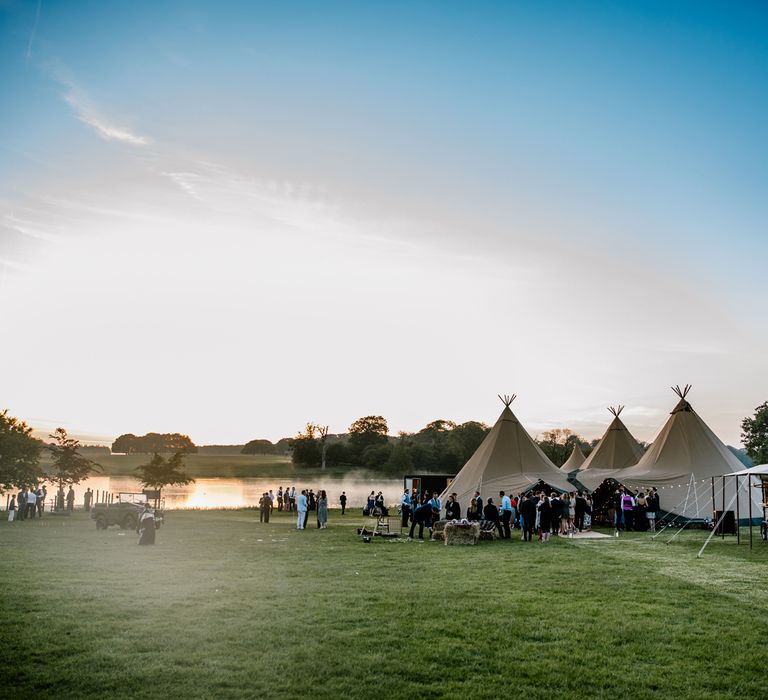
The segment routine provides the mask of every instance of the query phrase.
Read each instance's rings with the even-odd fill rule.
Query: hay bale
[[[445,520],[437,520],[433,525],[433,533],[437,532],[441,534],[449,521]]]
[[[454,523],[448,523],[444,529],[444,539],[446,545],[476,545],[480,536],[480,527],[479,523],[471,523],[468,527],[459,525]]]
[[[433,530],[430,539],[433,541],[443,541],[444,539],[444,531],[437,531]]]
[[[479,537],[479,541],[492,541],[497,538],[497,534],[495,530],[490,531],[481,531]]]

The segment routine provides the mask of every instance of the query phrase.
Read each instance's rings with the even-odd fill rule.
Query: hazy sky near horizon
[[[651,440],[676,401],[669,385],[692,383],[691,403],[725,441],[738,445],[741,419],[768,398],[765,264],[768,259],[768,9],[764,3],[444,2],[1,2],[0,6],[0,405],[44,431],[60,425],[88,439],[109,439],[122,432],[181,431],[201,444],[290,436],[311,420],[342,433],[359,415],[383,414],[393,431],[416,430],[435,418],[494,421],[501,410],[496,393],[518,393],[513,409],[533,434],[551,427],[568,427],[597,438],[609,422],[608,405],[626,404],[622,417],[638,439]]]

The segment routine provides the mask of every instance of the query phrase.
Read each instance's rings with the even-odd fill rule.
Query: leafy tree
[[[364,452],[369,447],[385,445],[388,440],[388,428],[386,420],[381,416],[365,416],[354,421],[349,429],[349,447],[352,459],[357,460],[361,460]]]
[[[745,417],[742,422],[742,442],[747,453],[755,464],[764,464],[768,463],[768,401],[755,408],[755,413],[753,417]]]
[[[183,471],[184,465],[184,453],[180,451],[175,453],[171,458],[167,459],[156,452],[148,464],[141,465],[136,469],[139,480],[145,488],[161,489],[166,486],[173,485],[184,485],[196,481]]]
[[[241,454],[273,454],[275,451],[275,446],[268,439],[255,439],[248,442],[241,450]]]
[[[407,439],[408,435],[401,435],[397,442],[392,449],[385,465],[387,470],[403,473],[410,472],[413,468],[413,461],[411,456]]]
[[[318,426],[312,423],[308,423],[303,432],[300,432],[292,441],[292,462],[297,465],[312,467],[320,466],[322,456],[320,443],[317,437],[318,433]]]
[[[188,435],[177,433],[148,433],[142,437],[131,434],[125,434],[118,437],[112,445],[112,452],[119,453],[150,453],[173,452],[185,452],[192,453],[197,452],[197,448]]]
[[[360,461],[362,465],[372,469],[381,469],[388,463],[393,448],[387,443],[382,444],[376,444],[368,445],[363,451]]]
[[[41,477],[42,473],[39,467],[39,458],[42,447],[42,443],[31,436],[32,428],[25,423],[12,416],[8,415],[8,410],[3,410],[0,414],[0,492],[16,487],[25,487],[34,485]]]
[[[548,458],[557,466],[562,466],[565,462],[576,444],[581,447],[586,443],[583,439],[571,430],[567,429],[556,428],[545,432],[542,437],[537,443]]]
[[[344,442],[333,442],[328,445],[326,452],[326,461],[329,466],[337,466],[349,463],[349,452],[347,446]]]
[[[53,456],[52,471],[52,480],[62,488],[66,485],[78,484],[92,473],[101,469],[100,465],[80,454],[78,450],[80,446],[79,440],[69,438],[65,429],[60,427],[50,436],[55,441],[48,446]]]
[[[460,464],[463,465],[471,457],[490,431],[489,427],[483,423],[475,421],[468,421],[455,427],[451,432],[449,436],[449,443],[453,452],[458,456]]]

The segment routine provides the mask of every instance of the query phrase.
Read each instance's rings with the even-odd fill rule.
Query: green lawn
[[[138,548],[134,532],[97,531],[85,514],[0,526],[0,672],[5,693],[46,697],[120,697],[439,698],[532,697],[536,698],[765,697],[764,643],[768,637],[767,546],[757,539],[754,551],[716,540],[700,561],[695,556],[705,533],[688,532],[668,545],[639,534],[603,541],[497,542],[466,549],[419,541],[361,543],[353,529],[363,518],[332,512],[330,529],[297,532],[287,515],[261,526],[257,510],[172,512],[154,547]]]

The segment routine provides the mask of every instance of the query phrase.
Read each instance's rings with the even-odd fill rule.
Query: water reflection
[[[163,496],[166,509],[201,508],[232,508],[257,506],[262,493],[271,489],[275,495],[279,487],[288,488],[295,486],[298,493],[302,488],[313,489],[316,493],[322,489],[327,490],[330,507],[339,507],[339,496],[345,490],[350,508],[363,507],[369,492],[382,490],[387,504],[398,504],[402,489],[402,480],[387,478],[381,480],[347,477],[342,478],[319,478],[306,483],[266,478],[198,478],[193,484],[163,488]],[[122,492],[140,492],[142,488],[139,482],[131,477],[117,477],[95,476],[75,487],[78,506],[82,504],[82,495],[88,487],[100,495],[105,492],[115,494]]]

